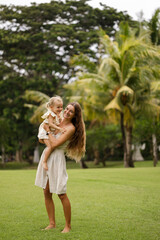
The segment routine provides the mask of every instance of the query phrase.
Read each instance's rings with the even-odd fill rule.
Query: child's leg
[[[52,151],[51,145],[49,140],[48,139],[44,139],[44,143],[46,144],[47,148],[46,147],[44,158],[42,164],[45,170],[48,170],[47,161]]]

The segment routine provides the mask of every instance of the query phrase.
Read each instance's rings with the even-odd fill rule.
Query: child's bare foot
[[[60,232],[62,233],[66,233],[70,232],[71,228],[72,227],[64,226],[66,227],[63,229],[64,230]]]
[[[44,168],[47,172],[48,168],[47,163],[46,162],[42,162],[43,169]]]

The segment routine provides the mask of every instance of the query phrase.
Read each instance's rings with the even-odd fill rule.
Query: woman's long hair
[[[69,158],[76,160],[76,162],[80,161],[81,159],[85,154],[86,137],[84,121],[83,120],[82,111],[79,103],[77,102],[74,102],[67,104],[70,105],[74,106],[75,111],[75,115],[73,119],[72,118],[72,123],[75,127],[75,131],[74,134],[70,140],[69,144],[68,144],[66,153]]]

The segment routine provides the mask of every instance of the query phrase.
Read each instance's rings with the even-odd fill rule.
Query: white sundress
[[[57,125],[59,125],[60,122],[59,121],[58,117],[55,113],[50,110],[48,110],[45,114],[40,117],[44,119],[44,121],[40,124],[38,132],[38,138],[41,139],[49,139],[48,135],[46,135],[46,131],[43,127],[43,125],[44,123],[48,123],[48,116],[50,115],[54,118],[55,118],[54,122],[53,123]],[[63,119],[63,114],[61,111],[60,116],[60,118]]]
[[[45,148],[41,156],[36,175],[35,184],[35,185],[40,187],[44,189],[46,188],[47,181],[49,180],[49,189],[51,193],[62,194],[66,194],[68,176],[66,170],[66,161],[64,153],[65,149],[67,145],[67,142],[65,143],[54,150],[49,157],[47,161],[48,171],[47,171],[43,168],[42,163],[44,156],[45,152]],[[54,135],[55,138],[57,138],[62,134],[60,133],[56,134],[58,135]]]

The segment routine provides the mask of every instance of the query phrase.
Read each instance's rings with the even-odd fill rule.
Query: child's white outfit
[[[58,116],[53,112],[50,110],[48,110],[45,114],[41,116],[44,120],[40,125],[39,127],[38,134],[38,138],[41,139],[49,139],[48,135],[46,135],[47,132],[46,131],[43,127],[44,122],[45,123],[48,123],[48,116],[51,115],[54,119],[53,123],[56,125],[59,125],[60,123]],[[60,114],[60,118],[63,119],[63,113],[61,112]],[[54,129],[52,129],[50,130],[54,132]]]

